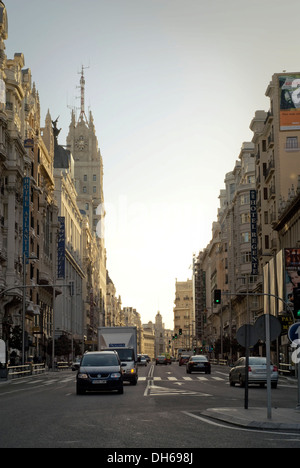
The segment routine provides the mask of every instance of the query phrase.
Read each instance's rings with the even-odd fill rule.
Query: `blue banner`
[[[58,217],[59,228],[58,233],[58,253],[57,272],[57,277],[60,278],[65,278],[65,217]]]
[[[257,218],[256,195],[256,190],[250,190],[250,212],[251,234],[251,247],[252,269],[252,275],[258,275],[258,270],[257,237]]]
[[[30,178],[28,177],[24,177],[23,182],[23,257],[24,255],[27,259],[29,255],[29,234],[30,220],[29,222],[30,216]]]

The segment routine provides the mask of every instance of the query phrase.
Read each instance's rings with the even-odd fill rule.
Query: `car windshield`
[[[125,361],[129,362],[130,361],[134,360],[134,353],[133,349],[124,349],[120,348],[116,350],[119,356],[120,360],[124,362]]]
[[[249,364],[254,365],[266,365],[266,358],[264,357],[249,357]]]
[[[119,364],[117,357],[118,356],[106,354],[89,354],[84,356],[82,362],[81,366],[91,367],[114,366],[118,366]]]

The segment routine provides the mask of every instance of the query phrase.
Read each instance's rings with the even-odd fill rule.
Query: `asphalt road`
[[[300,434],[282,433],[271,431],[250,430],[223,424],[202,417],[201,411],[215,407],[244,407],[244,390],[238,386],[231,388],[228,383],[228,368],[213,366],[211,376],[200,373],[186,374],[185,366],[180,367],[177,362],[167,366],[156,366],[152,364],[139,368],[139,381],[137,386],[125,385],[124,394],[100,393],[77,396],[75,389],[75,372],[69,371],[54,372],[0,384],[0,448],[105,448],[109,450],[104,453],[117,453],[118,449],[142,448],[161,449],[167,448],[182,451],[205,448],[254,448],[258,447],[277,448],[300,447]],[[272,391],[272,407],[294,408],[297,401],[297,388],[281,381],[277,389]],[[267,389],[253,386],[249,390],[249,406],[261,407],[267,412]]]

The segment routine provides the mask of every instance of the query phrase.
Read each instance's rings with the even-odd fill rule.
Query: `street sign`
[[[287,334],[290,326],[294,323],[294,320],[292,316],[290,315],[279,315],[278,318],[281,324],[282,330],[282,334]]]
[[[254,325],[254,327],[257,333],[259,339],[265,342],[266,342],[266,314],[264,314],[257,319]],[[280,334],[281,332],[281,326],[280,322],[275,316],[271,315],[269,315],[270,331],[270,341],[274,341]]]
[[[293,342],[300,339],[300,322],[297,322],[290,326],[289,330],[288,331],[288,337],[291,342]]]
[[[237,340],[240,345],[247,348],[250,347],[254,346],[257,342],[258,341],[258,337],[255,329],[253,325],[247,324],[245,324],[239,328],[237,332],[236,337]]]

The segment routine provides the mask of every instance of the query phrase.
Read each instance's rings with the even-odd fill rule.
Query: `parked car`
[[[146,354],[143,355],[147,362],[147,363],[150,362],[151,362],[151,361],[150,357]]]
[[[179,366],[184,365],[187,363],[190,357],[190,355],[181,355],[179,359]]]
[[[206,373],[204,374],[210,374],[211,372],[211,366],[206,356],[202,355],[194,355],[196,356],[191,356],[189,360],[186,365],[186,371],[187,373],[191,373],[195,371],[201,372],[201,371]]]
[[[123,394],[123,373],[122,364],[116,351],[98,351],[96,352],[89,352],[85,353],[81,361],[76,380],[76,387],[77,395],[83,394],[87,391],[112,390],[117,390],[118,393]]]
[[[248,384],[259,384],[263,387],[267,382],[267,366],[266,357],[249,357],[248,376]],[[242,356],[233,366],[230,371],[229,378],[230,386],[234,386],[238,382],[242,387],[245,386],[245,366],[246,358]],[[271,384],[272,388],[277,388],[278,378],[278,368],[271,363]]]
[[[160,364],[164,364],[166,365],[168,364],[167,359],[165,355],[160,355],[156,357],[156,365]]]

